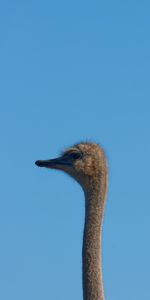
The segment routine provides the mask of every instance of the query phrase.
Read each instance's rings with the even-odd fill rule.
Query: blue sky
[[[61,172],[38,169],[34,164],[34,160],[54,157],[58,155],[62,149],[79,141],[88,139],[100,143],[105,149],[109,164],[109,188],[103,228],[103,269],[106,300],[146,300],[150,299],[149,283],[150,273],[150,242],[149,238],[150,218],[150,193],[149,189],[150,143],[149,137],[150,127],[150,88],[149,84],[150,72],[150,21],[149,17],[150,5],[148,1],[60,1],[6,1],[0,2],[0,107],[1,165],[0,211],[0,298],[4,300],[15,300],[82,299],[81,268],[81,253],[84,212],[84,201],[81,189],[73,180]]]

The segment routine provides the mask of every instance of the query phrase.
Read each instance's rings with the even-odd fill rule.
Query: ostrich
[[[82,265],[83,297],[84,300],[104,300],[104,296],[102,276],[101,255],[101,236],[103,215],[107,188],[107,167],[104,153],[101,147],[95,143],[84,142],[84,143],[77,144],[63,152],[61,156],[55,159],[45,160],[39,160],[35,162],[36,166],[62,170],[75,179],[81,186],[84,192],[85,198],[85,220],[83,237],[82,258]]]

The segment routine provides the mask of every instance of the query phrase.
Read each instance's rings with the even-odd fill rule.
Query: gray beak
[[[68,158],[60,157],[59,158],[47,160],[38,160],[34,163],[39,167],[44,167],[49,168],[60,169],[64,167],[62,166],[67,166],[71,165],[69,161],[66,159]]]

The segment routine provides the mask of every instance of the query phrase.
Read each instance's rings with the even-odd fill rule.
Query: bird
[[[108,172],[106,156],[103,149],[99,144],[92,142],[80,142],[64,150],[59,157],[53,159],[43,160],[38,160],[34,163],[40,167],[45,167],[51,169],[55,169],[63,171],[75,179],[81,185],[85,198],[85,215],[83,235],[82,254],[82,278],[83,296],[83,300],[104,300],[104,293],[102,273],[102,229],[104,210],[105,206],[108,182]]]

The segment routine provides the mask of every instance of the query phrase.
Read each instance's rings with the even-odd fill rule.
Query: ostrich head
[[[86,189],[90,182],[95,178],[95,179],[102,175],[106,168],[106,164],[104,155],[103,151],[98,144],[94,143],[81,143],[79,144],[75,144],[73,147],[69,148],[62,153],[62,155],[57,158],[48,160],[39,160],[35,162],[36,165],[40,167],[44,167],[53,169],[57,169],[62,170],[68,174],[72,177],[81,185],[83,189]]]

